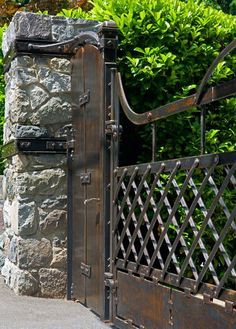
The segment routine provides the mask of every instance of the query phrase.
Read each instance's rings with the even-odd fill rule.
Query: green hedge
[[[114,20],[120,29],[119,67],[125,82],[126,91],[131,104],[136,111],[148,110],[185,96],[195,91],[210,64],[223,48],[236,37],[236,18],[221,11],[208,7],[203,3],[190,0],[186,2],[175,0],[142,0],[138,1],[128,0],[93,0],[93,10],[85,14],[81,9],[68,11],[60,14],[99,20]],[[200,147],[200,135],[199,110],[194,109],[187,113],[178,115],[158,122],[158,158],[161,159],[198,154]],[[236,102],[233,98],[225,101],[214,104],[214,111],[212,106],[208,106],[207,127],[207,152],[234,150],[236,142],[236,129],[235,110]],[[228,56],[225,61],[221,62],[218,66],[211,81],[215,83],[233,77],[236,61],[236,57]],[[148,161],[150,157],[150,126],[138,131],[137,139],[141,138],[143,149],[139,155],[139,161]],[[175,137],[178,131],[178,138]]]

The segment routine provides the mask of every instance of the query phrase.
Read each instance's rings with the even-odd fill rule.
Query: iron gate
[[[235,290],[236,268],[236,256],[229,252],[228,243],[229,236],[235,236],[236,223],[235,188],[236,151],[222,154],[204,154],[205,136],[205,104],[234,95],[236,91],[236,79],[206,90],[206,84],[218,62],[236,46],[235,40],[221,53],[208,70],[196,94],[146,113],[136,114],[127,103],[120,76],[115,70],[115,42],[107,48],[93,38],[93,42],[87,42],[77,50],[73,60],[73,129],[69,145],[69,182],[71,197],[69,207],[73,225],[68,227],[72,234],[71,248],[72,252],[72,274],[69,280],[73,289],[73,296],[88,306],[104,319],[110,319],[118,328],[160,328],[193,329],[197,328],[220,329],[236,328],[235,311],[236,295]],[[159,162],[155,162],[155,121],[191,108],[193,106],[202,107],[201,114],[202,131],[201,136],[202,155]],[[153,162],[123,167],[118,167],[119,136],[121,132],[119,122],[119,100],[126,115],[136,125],[153,124]],[[110,29],[102,29],[106,40],[117,41]],[[223,219],[220,226],[214,222],[220,215]],[[234,238],[231,249],[236,247]]]

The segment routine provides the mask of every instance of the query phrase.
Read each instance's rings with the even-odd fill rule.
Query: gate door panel
[[[69,154],[68,158],[69,168],[68,178],[69,196],[68,204],[70,209],[68,218],[71,235],[69,235],[72,256],[68,258],[73,263],[69,267],[68,279],[71,286],[71,297],[80,301],[104,319],[108,317],[108,308],[107,289],[104,283],[104,272],[108,272],[108,250],[104,248],[107,242],[109,246],[109,216],[105,216],[105,209],[109,208],[107,187],[110,180],[108,154],[108,142],[105,132],[105,124],[110,118],[111,89],[110,85],[111,77],[111,68],[115,66],[115,62],[117,39],[117,29],[113,22],[105,22],[100,25],[98,33],[92,32],[85,32],[78,36],[75,41],[78,47],[72,59],[72,128],[68,142]]]
[[[74,108],[73,115],[75,141],[74,168],[74,173],[73,182],[74,190],[73,194],[74,198],[73,203],[74,210],[73,225],[74,228],[73,233],[74,251],[73,260],[73,296],[78,299],[99,314],[102,313],[100,297],[102,289],[101,287],[103,266],[101,258],[102,252],[102,238],[103,224],[101,220],[101,198],[102,178],[100,174],[101,170],[101,156],[102,126],[101,118],[102,96],[101,76],[103,68],[103,63],[100,51],[94,46],[90,45],[86,45],[79,49],[74,57],[72,79]]]

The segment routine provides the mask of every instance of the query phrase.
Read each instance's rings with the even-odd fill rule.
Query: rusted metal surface
[[[151,282],[139,277],[135,277],[126,273],[118,272],[117,278],[119,285],[117,289],[117,317],[125,320],[127,324],[131,324],[138,327],[142,326],[145,328],[170,328],[170,311],[169,307],[170,293],[170,289],[163,286],[158,286]]]
[[[85,139],[85,126],[84,111],[78,107],[73,107],[72,116],[73,114],[74,143],[70,159],[71,163],[70,168],[72,195],[72,202],[73,206],[72,213],[72,276],[71,281],[72,289],[72,298],[77,299],[85,304],[86,300],[86,289],[85,285],[86,281],[86,277],[82,275],[80,270],[81,262],[86,263],[86,215],[84,201],[86,198],[86,185],[80,184],[80,174],[84,172],[86,160]],[[79,104],[79,96],[84,93],[84,72],[83,68],[84,48],[81,47],[72,59],[72,92],[73,102]]]
[[[74,168],[74,211],[74,243],[73,250],[78,252],[73,256],[73,266],[75,270],[73,277],[73,282],[74,286],[73,291],[74,297],[79,299],[94,311],[99,314],[103,314],[101,299],[102,301],[103,262],[102,258],[103,250],[103,222],[101,219],[101,215],[103,199],[101,193],[102,187],[102,177],[100,173],[102,169],[102,163],[101,159],[103,146],[101,142],[103,134],[103,103],[102,99],[103,93],[102,83],[103,67],[103,61],[99,51],[94,45],[85,45],[83,48],[79,49],[72,64],[73,69],[72,80],[74,102],[78,102],[79,106],[73,113],[73,119],[75,130],[75,141],[74,157],[76,160],[76,168]],[[80,98],[89,90],[90,98],[81,103]]]
[[[217,86],[211,87],[204,94],[199,104],[196,103],[196,94],[187,97],[165,105],[151,111],[146,112],[142,113],[137,113],[132,110],[126,98],[122,83],[120,74],[117,72],[117,86],[119,94],[119,98],[124,112],[129,120],[133,123],[137,125],[142,125],[150,123],[167,117],[190,109],[197,105],[197,106],[208,104],[215,101],[232,96],[236,94],[236,81],[235,79]]]
[[[173,328],[200,329],[236,329],[236,313],[235,309],[228,312],[225,307],[225,303],[217,302],[217,300],[210,300],[208,301],[203,299],[202,296],[187,296],[182,292],[173,290],[172,293],[173,311],[172,309]]]
[[[72,59],[72,83],[73,135],[68,144],[71,148],[69,161],[70,167],[68,176],[70,179],[69,184],[72,191],[68,206],[71,212],[72,222],[70,228],[72,232],[71,283],[73,293],[72,298],[77,299],[90,308],[103,319],[107,319],[109,315],[109,288],[104,283],[104,273],[109,270],[109,246],[110,228],[109,223],[110,191],[108,186],[110,181],[110,161],[108,149],[110,145],[110,136],[106,135],[106,124],[111,118],[111,69],[115,67],[116,49],[112,46],[117,43],[117,32],[112,22],[103,24],[98,34],[92,33],[97,42],[92,42],[84,38]],[[71,47],[75,46],[72,41]],[[91,32],[86,35],[91,36]]]

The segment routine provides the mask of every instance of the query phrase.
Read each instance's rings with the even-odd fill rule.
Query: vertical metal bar
[[[73,150],[69,145],[72,141],[72,131],[68,131],[68,136],[67,140],[68,144],[67,151],[67,299],[70,300],[72,299],[73,291],[72,267],[73,239],[73,233],[72,235],[73,226],[73,181],[72,162]]]
[[[206,118],[205,120],[206,112],[206,108],[205,106],[201,106],[201,121],[200,119],[201,123],[201,154],[205,154],[205,141],[206,137],[205,139],[206,129]]]
[[[151,124],[152,130],[152,162],[155,162],[156,160],[156,153],[157,143],[156,139],[157,127],[157,123],[155,122]]]
[[[114,263],[112,255],[113,255],[115,247],[114,228],[117,210],[116,209],[115,198],[115,194],[117,182],[117,177],[116,179],[115,171],[118,165],[119,145],[119,104],[116,85],[116,75],[117,71],[116,68],[112,68],[111,71],[111,119],[117,127],[117,132],[115,135],[111,135],[110,156],[110,216],[110,272],[114,275],[114,279],[116,279],[116,272],[114,267]],[[115,315],[116,310],[115,309],[115,304],[113,300],[114,296],[110,293],[110,320],[112,320]]]

